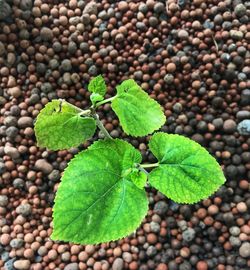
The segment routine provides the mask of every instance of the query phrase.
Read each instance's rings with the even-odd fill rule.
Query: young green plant
[[[53,232],[51,236],[52,240],[60,240],[83,244],[96,244],[120,239],[134,232],[140,224],[148,211],[148,201],[145,189],[146,182],[177,203],[195,203],[213,194],[225,181],[224,175],[217,161],[199,144],[183,136],[158,132],[153,135],[149,142],[149,149],[159,162],[151,164],[141,164],[142,157],[139,151],[126,141],[112,138],[99,119],[97,112],[98,107],[111,101],[111,107],[116,114],[125,133],[134,136],[145,136],[159,129],[165,122],[165,117],[160,105],[141,89],[135,81],[130,79],[123,82],[116,87],[117,92],[114,97],[104,99],[106,92],[106,85],[103,77],[99,75],[90,81],[88,89],[91,93],[90,99],[92,104],[89,109],[83,110],[63,100],[51,100],[38,115],[35,125],[35,132],[38,145],[52,150],[67,149],[77,146],[94,135],[97,127],[101,130],[105,138],[95,142],[87,149],[77,154],[69,163],[63,174],[55,199],[53,210]]]

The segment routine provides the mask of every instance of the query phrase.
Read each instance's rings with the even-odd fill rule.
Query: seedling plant
[[[93,136],[98,126],[105,138],[95,142],[85,150],[78,153],[69,163],[62,176],[56,195],[53,210],[53,232],[51,236],[52,240],[60,240],[83,244],[96,244],[120,239],[134,232],[140,224],[148,211],[148,201],[145,189],[147,184],[155,188],[175,202],[188,204],[195,203],[213,194],[225,181],[223,173],[215,158],[210,155],[207,150],[197,143],[183,136],[158,132],[153,134],[148,145],[149,149],[158,161],[152,164],[142,164],[142,157],[139,151],[127,142],[121,139],[113,139],[102,124],[96,110],[105,103],[111,102],[111,107],[117,116],[125,133],[132,136],[145,136],[151,134],[165,123],[166,119],[160,105],[154,100],[132,79],[126,80],[116,87],[117,92],[115,96],[105,99],[106,85],[103,78],[100,74],[89,82],[88,89],[91,93],[90,98],[92,104],[90,108],[83,110],[63,100],[52,100],[40,111],[35,124],[35,134],[39,146],[54,150],[68,149],[77,146]]]

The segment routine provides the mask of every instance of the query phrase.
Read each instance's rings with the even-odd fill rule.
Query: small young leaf
[[[87,150],[83,151],[77,155],[70,162],[64,173],[56,195],[53,211],[53,221],[54,227],[52,239],[84,244],[94,244],[116,240],[126,236],[135,231],[146,214],[148,209],[148,202],[145,190],[139,189],[130,179],[128,171],[132,170],[135,163],[141,163],[141,155],[133,146],[124,141],[118,139],[112,140],[100,140],[91,145]]]
[[[99,76],[93,78],[90,82],[88,86],[88,89],[90,92],[100,94],[102,96],[104,96],[106,93],[106,84],[104,79],[101,75],[97,75]]]
[[[52,150],[59,150],[66,149],[77,146],[94,135],[96,127],[95,120],[90,117],[81,117],[78,110],[65,101],[56,100],[52,100],[42,109],[37,118],[35,125],[35,133],[39,147],[46,147]]]
[[[90,95],[90,99],[93,105],[97,102],[100,101],[101,101],[105,98],[103,96],[97,93],[93,93]]]
[[[151,99],[147,93],[140,88],[134,80],[130,79],[125,81],[117,87],[117,96],[113,99],[111,104],[112,108],[117,115],[120,121],[121,125],[124,130],[128,135],[137,136],[142,136],[147,135],[158,129],[165,123],[166,119],[164,114],[159,104],[155,100]]]
[[[145,187],[147,179],[147,176],[145,172],[140,171],[137,169],[132,172],[131,171],[130,178],[131,180],[138,188],[143,189]]]
[[[149,183],[172,200],[179,203],[194,203],[206,198],[212,194],[225,182],[225,178],[221,169],[215,158],[210,155],[205,148],[204,148],[197,143],[183,136],[166,134],[160,132],[153,135],[149,144],[149,148],[159,161],[159,166],[151,171],[149,175]]]

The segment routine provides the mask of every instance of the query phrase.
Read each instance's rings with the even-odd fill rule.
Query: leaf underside
[[[148,202],[145,190],[139,189],[130,179],[129,174],[124,173],[133,168],[134,164],[141,162],[141,155],[133,146],[124,141],[118,139],[112,140],[100,140],[91,145],[87,150],[83,151],[77,155],[70,162],[64,173],[56,195],[53,211],[53,219],[54,229],[51,238],[54,240],[60,240],[83,244],[94,244],[116,240],[124,237],[135,231],[147,213],[148,207]],[[140,207],[137,206],[140,202]]]
[[[126,134],[134,136],[144,136],[150,134],[161,127],[165,123],[166,119],[161,107],[154,99],[150,98],[148,94],[140,88],[134,80],[130,79],[125,81],[117,87],[117,95],[112,102],[111,106],[114,111],[118,117],[122,127]]]
[[[88,86],[88,90],[93,93],[100,94],[98,95],[104,96],[106,93],[106,84],[104,78],[103,79],[102,75],[97,75],[99,76],[94,77],[90,82]]]
[[[52,100],[42,109],[37,118],[35,125],[35,133],[37,140],[38,145],[41,147],[46,147],[52,150],[59,150],[66,149],[77,146],[93,136],[95,132],[96,128],[95,120],[90,117],[81,117],[78,110],[65,101],[57,100]]]
[[[178,135],[166,134],[160,132],[153,135],[148,146],[159,162],[159,166],[151,171],[149,175],[149,183],[165,195],[174,201],[180,203],[194,203],[206,198],[212,194],[225,182],[225,178],[221,169],[215,158],[210,155],[207,150],[195,142],[183,136]]]

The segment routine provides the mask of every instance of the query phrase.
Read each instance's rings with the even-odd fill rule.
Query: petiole
[[[140,167],[145,168],[149,168],[158,167],[159,165],[159,163],[154,163],[150,164],[140,164]]]
[[[93,116],[96,121],[96,123],[98,127],[104,135],[105,137],[109,139],[113,139],[102,123],[99,118],[99,116],[100,115],[96,114]]]
[[[102,100],[103,101],[98,102],[95,104],[95,108],[96,108],[104,104],[112,101],[116,96],[106,99]]]

